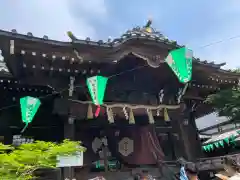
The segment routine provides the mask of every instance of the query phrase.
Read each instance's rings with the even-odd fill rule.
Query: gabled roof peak
[[[138,26],[135,27],[130,30],[128,30],[124,35],[123,33],[123,37],[125,34],[138,34],[142,36],[145,35],[145,36],[149,36],[153,38],[158,38],[164,40],[165,40],[168,38],[164,36],[161,32],[157,31],[150,25],[152,25],[152,21],[153,20],[149,19],[146,24],[146,25],[142,27]]]
[[[130,30],[129,30],[119,38],[111,39],[106,40],[108,41],[98,40],[100,41],[95,41],[91,40],[88,36],[85,40],[78,39],[70,30],[68,33],[68,35],[72,41],[73,42],[69,42],[57,41],[49,39],[46,35],[42,38],[36,37],[31,33],[27,33],[27,35],[19,34],[16,29],[14,29],[10,32],[2,30],[0,30],[0,37],[7,37],[13,39],[25,40],[33,42],[41,43],[60,46],[61,47],[72,47],[73,44],[79,44],[91,46],[96,46],[100,47],[109,48],[110,50],[115,48],[124,47],[124,45],[127,41],[136,40],[141,40],[145,41],[146,40],[151,41],[156,44],[160,43],[163,45],[165,45],[168,50],[179,48],[184,46],[177,45],[179,44],[175,41],[170,40],[161,33],[157,31],[153,28],[151,26],[153,21],[149,20],[148,20],[145,26],[139,27],[135,27]],[[226,64],[224,63],[217,64],[213,62],[202,61],[201,62],[199,58],[194,58],[194,62],[196,62],[199,64],[207,65],[215,68],[220,69],[220,67]]]

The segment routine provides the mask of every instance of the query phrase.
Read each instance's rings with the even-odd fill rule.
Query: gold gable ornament
[[[151,33],[152,33],[152,26],[151,28],[152,21],[153,20],[149,19],[146,24],[145,27],[144,27],[146,32]]]
[[[152,31],[151,27],[146,27],[145,30],[146,32],[151,33],[152,33]]]

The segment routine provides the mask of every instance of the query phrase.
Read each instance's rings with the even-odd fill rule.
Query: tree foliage
[[[208,96],[208,97],[206,101],[211,104],[213,105],[214,109],[218,114],[220,116],[225,116],[234,121],[240,121],[240,89],[239,85],[230,89],[223,90],[215,94]],[[240,76],[240,69],[235,69],[237,70],[233,70],[233,72],[238,73],[239,73]]]
[[[42,168],[56,168],[57,158],[58,155],[72,155],[76,153],[85,151],[84,147],[80,146],[80,142],[74,141],[65,140],[59,144],[51,142],[37,141],[33,143],[23,144],[17,147],[6,145],[0,144],[0,179],[9,180],[29,180],[33,178],[33,174],[35,170]]]

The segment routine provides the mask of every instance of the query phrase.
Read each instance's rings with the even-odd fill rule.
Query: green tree
[[[0,144],[0,180],[28,180],[33,178],[33,174],[35,170],[43,168],[56,168],[57,158],[58,155],[73,155],[79,152],[85,151],[84,147],[80,146],[80,142],[74,141],[65,140],[59,144],[51,142],[37,141],[33,143],[23,144],[17,147],[6,145]]]
[[[214,110],[218,113],[219,116],[225,116],[229,118],[230,120],[235,121],[240,121],[240,89],[239,85],[236,86],[230,89],[226,89],[209,96],[208,97],[206,101],[207,102],[213,105]],[[240,76],[240,69],[238,69],[234,70],[235,73],[239,73],[239,78]]]

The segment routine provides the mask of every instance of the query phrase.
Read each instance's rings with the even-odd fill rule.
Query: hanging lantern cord
[[[28,123],[26,123],[24,127],[21,131],[22,134],[26,129],[28,127]]]
[[[126,70],[116,74],[112,75],[108,77],[109,79],[112,78],[123,75],[123,74],[138,70],[148,66],[148,64],[146,64],[142,66],[139,66]],[[43,96],[37,97],[40,99],[44,99],[49,97],[52,96],[63,93],[63,92],[68,91],[69,91],[69,87],[65,87],[67,88],[64,88],[59,91],[57,91],[53,90],[52,94],[48,94]],[[18,106],[18,104],[15,104],[14,102],[14,104],[0,108],[0,112],[1,111],[12,108]],[[85,86],[86,85],[79,84],[77,85],[76,85],[74,89],[77,88],[84,88]]]

